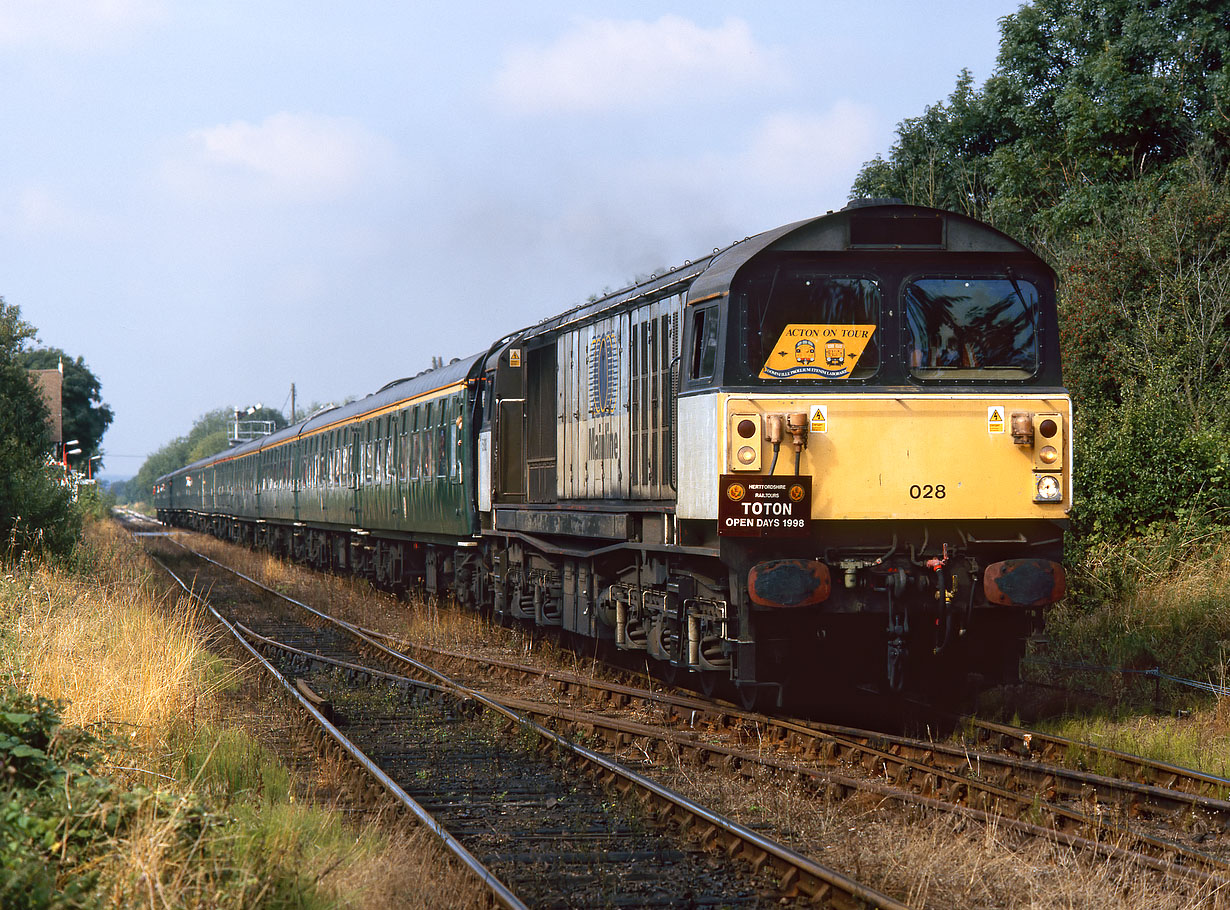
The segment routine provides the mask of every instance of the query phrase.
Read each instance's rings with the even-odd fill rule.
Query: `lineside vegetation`
[[[186,599],[173,602],[157,598],[140,548],[112,523],[91,523],[68,564],[48,565],[28,558],[5,567],[0,587],[0,907],[324,907],[448,906],[467,890],[420,834],[397,834],[379,818],[350,825],[338,808],[336,768],[310,780],[294,774],[254,732],[285,737],[268,719],[287,713],[264,702],[239,665],[206,649],[208,632],[196,607]]]

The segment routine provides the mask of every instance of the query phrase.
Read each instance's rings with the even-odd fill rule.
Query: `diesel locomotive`
[[[705,690],[730,682],[746,704],[834,681],[901,691],[934,684],[962,685],[970,672],[990,682],[1013,677],[1026,640],[1065,589],[1061,540],[1072,499],[1071,402],[1061,382],[1054,274],[1042,259],[1004,234],[960,214],[875,200],[766,232],[500,339],[486,349],[159,478],[153,495],[160,520],[274,551],[323,569],[360,573],[383,587],[420,589],[509,618],[553,627],[649,658],[668,675],[686,673]]]

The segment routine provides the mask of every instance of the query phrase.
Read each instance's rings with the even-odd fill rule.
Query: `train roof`
[[[755,256],[765,252],[877,250],[890,251],[927,251],[931,250],[992,252],[1027,255],[1049,271],[1044,261],[1025,246],[992,227],[960,213],[903,204],[896,200],[858,200],[835,212],[790,224],[756,235],[730,247],[713,257],[710,267],[695,281],[689,291],[689,304],[725,296],[739,269]]]
[[[486,352],[463,358],[458,358],[443,366],[388,383],[375,392],[347,404],[323,409],[303,420],[267,435],[211,455],[160,477],[159,481],[221,461],[261,451],[306,434],[319,432],[360,419],[364,416],[466,381],[476,364],[485,358]]]
[[[637,284],[586,303],[515,333],[504,340],[505,345],[524,342],[572,325],[629,307],[640,301],[686,292],[689,305],[726,296],[739,269],[753,258],[764,252],[868,250],[934,250],[995,252],[1027,255],[1049,272],[1045,262],[1025,246],[992,227],[960,213],[904,204],[898,200],[855,200],[840,210],[778,227],[744,239]]]

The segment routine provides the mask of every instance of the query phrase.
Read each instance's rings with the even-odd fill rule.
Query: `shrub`
[[[61,704],[8,687],[0,696],[0,861],[0,905],[9,908],[86,908],[104,905],[97,859],[109,851],[115,837],[126,831],[140,816],[154,814],[168,822],[182,842],[192,844],[213,820],[198,804],[138,787],[126,791],[93,770],[107,743],[82,729],[61,725]]]

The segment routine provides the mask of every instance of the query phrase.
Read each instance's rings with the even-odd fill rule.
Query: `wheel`
[[[699,683],[702,694],[709,698],[713,697],[721,680],[720,674],[716,671],[701,671],[699,674]]]
[[[755,685],[745,685],[737,687],[740,705],[747,711],[756,711],[761,697],[762,687]]]
[[[679,667],[673,663],[667,662],[661,662],[658,666],[658,676],[666,685],[674,687],[677,684],[679,676]]]

